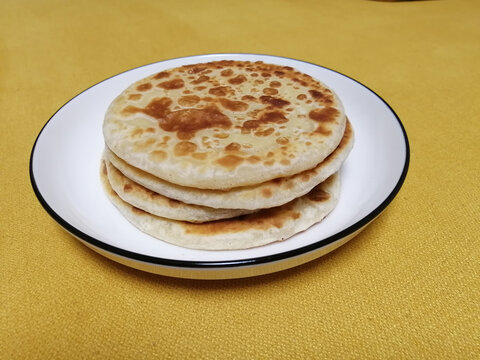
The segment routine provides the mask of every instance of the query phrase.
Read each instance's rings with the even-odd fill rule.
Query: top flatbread
[[[174,184],[206,189],[225,189],[256,184],[276,178],[289,176],[314,167],[326,158],[338,145],[343,135],[346,120],[342,104],[334,92],[313,78],[290,67],[257,62],[231,61],[227,60],[184,66],[155,74],[133,84],[115,99],[106,113],[103,129],[106,144],[115,154],[129,164]]]

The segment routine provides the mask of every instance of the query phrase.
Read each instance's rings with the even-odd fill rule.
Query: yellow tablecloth
[[[1,166],[0,285],[0,359],[100,358],[275,358],[387,358],[476,359],[480,358],[479,227],[480,2],[476,0],[384,2],[363,0],[321,1],[156,1],[152,0],[118,1],[34,1],[2,0],[0,4],[0,162]],[[286,56],[317,63],[349,75],[373,89],[393,107],[405,125],[411,144],[411,165],[404,187],[388,209],[358,237],[329,255],[287,271],[254,278],[225,281],[193,281],[156,276],[119,265],[87,249],[55,223],[37,201],[30,184],[28,170],[30,151],[39,130],[57,109],[82,90],[110,76],[144,64],[175,57],[216,52],[248,52]]]

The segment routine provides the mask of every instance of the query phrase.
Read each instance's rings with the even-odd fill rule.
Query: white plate
[[[33,188],[41,204],[57,222],[86,245],[109,258],[132,267],[159,274],[178,277],[206,279],[236,278],[258,275],[286,269],[314,259],[338,247],[357,234],[386,208],[398,192],[406,176],[409,160],[409,148],[407,136],[401,122],[389,105],[371,90],[351,78],[329,69],[307,62],[281,57],[253,54],[211,54],[173,59],[139,67],[117,75],[87,89],[68,102],[53,115],[40,132],[33,147],[30,162],[30,176]],[[212,61],[223,59],[261,61],[294,67],[329,85],[340,97],[355,131],[356,142],[353,149],[341,170],[342,188],[341,197],[336,208],[324,221],[285,241],[247,250],[223,251],[204,251],[181,248],[153,238],[139,231],[125,220],[105,196],[99,178],[99,164],[104,145],[102,130],[103,117],[108,106],[119,93],[135,81],[162,70],[187,64]]]

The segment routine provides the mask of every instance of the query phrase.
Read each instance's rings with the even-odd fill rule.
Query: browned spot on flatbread
[[[154,79],[161,79],[166,78],[170,76],[169,72],[165,71],[158,73],[154,76]]]
[[[330,198],[330,194],[327,192],[323,190],[318,186],[317,186],[308,193],[307,196],[311,201],[320,202],[326,201]]]
[[[244,160],[244,158],[236,155],[230,154],[232,155],[227,155],[220,158],[215,161],[217,163],[222,166],[231,170],[239,166]]]
[[[143,141],[139,140],[133,143],[133,147],[134,151],[145,151],[149,148],[148,147]]]
[[[308,86],[308,83],[305,81],[296,77],[295,77],[291,79],[295,82],[296,82],[305,87]]]
[[[181,204],[181,202],[177,200],[168,198],[168,205],[173,208],[178,208]]]
[[[147,215],[148,213],[143,210],[133,206],[131,206],[131,209],[134,214],[139,215]]]
[[[193,64],[195,65],[185,65],[184,67],[189,70],[186,71],[190,74],[196,74],[205,70],[206,68],[207,70],[208,65],[199,65]]]
[[[326,136],[327,136],[331,135],[332,131],[326,128],[322,125],[320,125],[315,129],[314,133],[316,134],[320,134]]]
[[[268,87],[263,89],[263,93],[267,95],[276,95],[278,94],[278,90],[274,88],[268,88]]]
[[[274,107],[281,108],[285,106],[290,104],[290,102],[282,99],[266,95],[262,96],[260,96],[259,100],[264,104],[268,104]]]
[[[276,143],[280,144],[281,145],[285,145],[289,143],[289,142],[288,138],[284,137],[280,137],[276,139]]]
[[[140,94],[137,93],[133,94],[129,94],[128,97],[129,100],[137,100],[141,98],[143,96]]]
[[[200,97],[195,95],[187,95],[189,96],[184,96],[179,99],[178,101],[179,105],[187,107],[188,106],[193,106],[197,104],[200,100]]]
[[[235,101],[224,98],[220,98],[219,100],[221,105],[226,109],[235,112],[246,111],[249,107],[247,103],[240,101]]]
[[[310,179],[310,174],[307,170],[307,172],[302,173],[300,177],[300,180],[304,182],[308,182]]]
[[[220,74],[222,75],[220,76],[226,76],[224,77],[232,76],[233,74],[233,70],[231,69],[224,69],[226,70],[222,70]]]
[[[138,191],[145,193],[148,197],[152,199],[161,198],[165,198],[165,197],[142,186],[139,186],[137,187]]]
[[[235,77],[228,80],[229,83],[233,85],[238,85],[246,81],[248,79],[243,75],[239,75]]]
[[[246,160],[250,163],[255,164],[253,163],[257,163],[261,161],[261,158],[255,155],[251,155],[253,156],[249,156]]]
[[[157,119],[160,127],[165,131],[176,132],[179,139],[184,140],[188,140],[195,136],[197,131],[209,128],[216,128],[229,129],[232,125],[229,117],[219,111],[217,107],[212,105],[201,109],[183,109],[175,111],[170,111],[171,99],[164,97],[154,99],[144,108],[140,108],[132,106],[128,106],[121,112],[128,113],[136,113],[141,112]]]
[[[225,147],[225,150],[230,151],[239,151],[241,149],[241,145],[239,143],[233,142],[229,144]]]
[[[230,135],[226,133],[217,133],[213,135],[215,138],[224,139],[229,137]]]
[[[251,95],[245,95],[243,96],[242,96],[241,100],[246,101],[255,102],[257,100],[256,97],[255,97]]]
[[[196,80],[195,80],[190,83],[195,84],[196,84],[196,85],[209,80],[210,78],[211,77],[204,75],[199,76]]]
[[[172,138],[169,136],[163,136],[162,141],[157,141],[156,146],[158,148],[165,148],[170,140]]]
[[[156,98],[151,101],[145,108],[140,108],[133,106],[128,106],[124,108],[122,112],[131,114],[140,112],[155,118],[158,119],[165,117],[166,114],[170,112],[169,107],[172,103],[171,99],[164,97],[162,98]]]
[[[298,219],[302,215],[293,210],[291,203],[285,205],[268,209],[264,209],[251,214],[240,216],[235,218],[213,221],[199,224],[185,223],[183,224],[186,233],[203,235],[229,233],[236,233],[252,229],[266,231],[273,228],[280,228],[284,227],[286,222]]]
[[[278,186],[285,182],[285,178],[276,178],[271,180],[271,183],[277,186]]]
[[[274,81],[270,82],[269,86],[273,88],[277,88],[281,87],[281,83],[278,81]]]
[[[191,156],[196,159],[201,160],[205,160],[207,158],[208,154],[209,153],[203,152],[200,153],[198,152],[194,153],[192,153]]]
[[[156,142],[157,141],[153,138],[149,138],[145,140],[144,143],[144,144],[148,146]],[[147,128],[146,132],[149,132]]]
[[[138,137],[144,133],[143,129],[137,128],[134,129],[130,132],[130,136],[133,138]]]
[[[161,150],[154,150],[149,153],[148,157],[152,160],[156,162],[162,161],[166,159],[167,157],[167,153]]]
[[[216,96],[225,96],[229,94],[232,94],[232,89],[228,86],[217,86],[219,87],[214,87],[210,89],[209,90],[209,94]]]
[[[134,149],[137,151],[144,151],[150,147],[151,147],[151,145],[155,143],[156,140],[153,138],[149,138],[143,141],[139,140],[134,142]]]
[[[268,128],[264,130],[257,130],[254,134],[255,136],[262,137],[270,136],[276,130],[273,128]]]
[[[158,84],[157,83],[157,87],[164,88],[162,89],[169,90],[179,89],[182,88],[184,85],[184,81],[181,79],[173,79],[171,80],[165,81]]]
[[[262,192],[262,196],[266,198],[270,198],[272,195],[272,191],[269,189],[262,189],[261,194]]]
[[[248,132],[251,130],[255,130],[262,126],[266,124],[273,123],[279,124],[286,123],[288,120],[281,112],[277,111],[273,111],[271,112],[267,112],[263,114],[256,120],[249,120],[245,121],[242,125],[242,132]]]
[[[259,109],[255,109],[255,110],[248,112],[248,116],[252,117],[253,118],[254,118],[262,111]]]
[[[176,132],[179,139],[188,140],[194,137],[196,132],[204,129],[213,128],[218,128],[227,129],[231,128],[232,123],[228,116],[220,112],[216,106],[210,105],[212,106],[200,109],[184,109],[175,111],[167,114],[164,119],[159,119],[159,125],[163,130],[168,131]]]
[[[323,92],[316,90],[310,90],[308,91],[313,98],[318,101],[327,104],[333,104],[333,97],[331,93],[332,92]]]
[[[332,107],[327,107],[320,109],[315,109],[309,112],[309,118],[319,123],[319,125],[315,131],[315,133],[319,133],[325,135],[330,135],[332,131],[322,126],[325,124],[334,122],[339,114],[338,110]]]
[[[214,62],[208,64],[214,65],[218,68],[229,67],[229,66],[233,66],[237,63],[236,62],[235,60],[221,60]]]
[[[152,84],[149,82],[141,84],[136,87],[136,90],[139,91],[143,92],[148,90],[152,88]]]
[[[177,156],[185,156],[191,154],[195,152],[197,148],[197,145],[191,142],[187,141],[181,141],[174,146],[174,154]]]
[[[285,189],[289,190],[293,188],[294,184],[291,182],[287,182],[289,181],[285,182]]]
[[[133,189],[133,187],[131,183],[128,183],[124,185],[123,190],[123,191],[127,193],[132,191]]]

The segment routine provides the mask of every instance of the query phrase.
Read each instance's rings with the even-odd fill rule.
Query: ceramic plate
[[[315,64],[288,58],[254,54],[212,54],[172,59],[132,69],[96,84],[70,100],[53,115],[40,132],[33,147],[30,162],[30,176],[33,188],[39,200],[48,213],[65,229],[89,247],[109,258],[132,267],[159,274],[177,277],[205,279],[235,278],[259,275],[289,268],[317,258],[340,246],[357,234],[383,211],[399,191],[407,172],[409,160],[409,147],[406,133],[398,117],[388,104],[370,89],[345,75]],[[341,169],[341,197],[335,210],[321,222],[285,241],[247,250],[219,251],[192,250],[172,245],[142,233],[125,220],[104,194],[99,177],[100,161],[104,146],[102,130],[103,117],[108,106],[118,94],[135,81],[162,70],[188,64],[213,61],[222,59],[260,61],[294,67],[325,83],[339,95],[355,131],[355,146]]]

